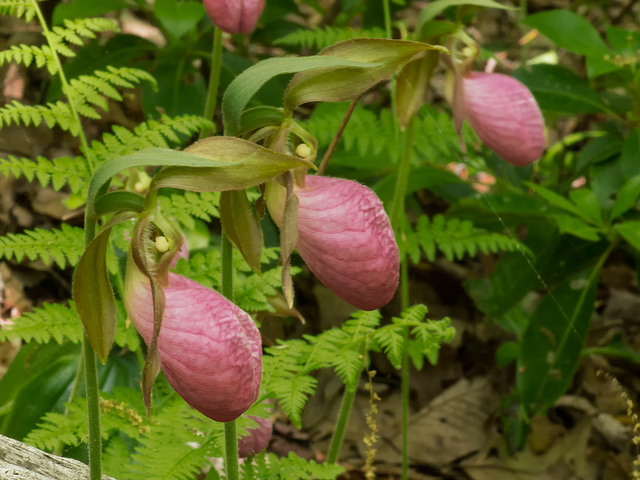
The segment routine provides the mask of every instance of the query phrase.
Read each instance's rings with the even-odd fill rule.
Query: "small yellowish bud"
[[[312,152],[310,147],[304,143],[300,143],[296,148],[296,154],[299,156],[303,158],[310,156]]]
[[[170,249],[170,245],[169,242],[166,237],[162,236],[158,236],[155,240],[155,246],[156,250],[160,253],[164,253],[168,251]]]

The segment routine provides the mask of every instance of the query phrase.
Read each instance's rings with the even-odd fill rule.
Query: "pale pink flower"
[[[362,310],[374,310],[386,305],[392,298],[397,288],[399,277],[399,253],[389,219],[380,200],[372,190],[354,181],[311,175],[307,175],[305,188],[296,188],[295,192],[299,199],[298,240],[296,248],[305,262],[321,282],[341,298]]]
[[[247,429],[249,435],[241,437],[238,441],[238,451],[239,457],[244,458],[262,451],[268,446],[272,433],[273,423],[271,419],[254,416],[248,416],[259,425],[255,428]]]
[[[164,288],[165,306],[158,347],[162,368],[169,383],[186,402],[211,419],[222,422],[234,420],[249,408],[256,400],[261,380],[261,339],[259,331],[249,315],[218,293],[178,274],[169,273],[169,285]],[[128,268],[125,289],[125,305],[133,323],[148,345],[151,341],[153,328],[153,306],[149,280],[134,268]]]
[[[526,166],[539,159],[542,155],[545,143],[545,137],[543,117],[531,92],[520,82],[514,78],[501,74],[472,72],[468,77],[458,76],[454,100],[454,117],[457,130],[459,134],[465,119],[484,143],[506,161],[518,166]]]
[[[231,34],[248,33],[253,30],[264,8],[265,0],[204,0],[203,2],[207,12],[215,25],[223,31]]]

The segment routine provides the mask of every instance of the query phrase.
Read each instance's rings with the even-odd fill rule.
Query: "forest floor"
[[[430,319],[450,317],[457,331],[455,340],[442,348],[438,364],[411,373],[410,455],[413,479],[488,480],[627,480],[632,478],[632,463],[639,453],[633,442],[633,423],[628,411],[628,398],[636,402],[640,391],[640,364],[637,357],[622,358],[596,354],[584,356],[569,391],[544,416],[534,417],[524,450],[511,455],[506,451],[505,426],[516,415],[508,400],[515,387],[515,365],[496,366],[496,349],[504,342],[514,339],[498,326],[487,323],[463,289],[466,278],[489,275],[497,260],[494,256],[480,256],[454,263],[441,258],[432,264],[422,263],[411,267],[411,300],[428,305]],[[640,352],[640,299],[636,270],[614,254],[603,270],[599,286],[597,312],[586,347],[601,347],[618,334],[629,347]],[[70,297],[71,272],[35,260],[18,262],[0,261],[0,324],[46,302],[56,302]],[[0,176],[0,236],[32,228],[51,228],[63,221],[81,225],[82,213],[62,206],[67,194],[19,179]],[[322,460],[329,443],[342,396],[342,384],[335,375],[320,375],[318,392],[303,411],[303,431],[293,428],[283,417],[277,420],[269,450],[283,455],[292,450],[302,456]],[[374,389],[379,397],[376,421],[380,437],[376,455],[377,479],[399,479],[402,440],[400,428],[401,418],[400,380],[395,371],[381,358],[373,358]],[[50,158],[73,153],[77,146],[68,136],[42,128],[7,127],[0,130],[0,153],[33,158],[40,154]],[[305,275],[297,287],[303,298],[315,299],[307,305],[298,306],[308,321],[306,328],[317,333],[347,319],[353,308]],[[366,416],[371,407],[371,395],[362,381],[343,444],[341,462],[349,472],[343,478],[363,479],[362,466],[367,453],[363,439],[370,431]],[[30,87],[28,76],[17,73],[11,82],[5,75],[0,97],[19,100]],[[14,343],[0,344],[0,378],[21,346]],[[284,334],[280,320],[268,318],[263,329],[266,336],[273,339]],[[501,15],[480,34],[490,37],[502,34]],[[571,2],[538,0],[529,2],[531,7],[566,7]],[[594,15],[609,16],[613,10],[592,2]],[[127,124],[123,112],[115,111],[106,122]],[[382,313],[392,315],[400,311],[397,298]],[[599,375],[601,370],[615,373],[609,376]],[[618,21],[635,14],[631,10]],[[616,20],[602,17],[604,23]]]

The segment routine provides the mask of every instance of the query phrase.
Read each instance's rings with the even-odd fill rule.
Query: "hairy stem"
[[[219,83],[222,59],[222,31],[218,28],[214,26],[214,35],[212,55],[211,66],[207,95],[203,116],[208,120],[213,120],[217,103],[217,96],[219,87]],[[205,127],[200,131],[199,138],[201,139],[213,133],[210,128]]]
[[[99,390],[98,386],[96,357],[87,337],[84,333],[83,340],[83,349],[87,403],[89,432],[89,443],[88,447],[89,451],[90,480],[100,480],[102,477],[102,451],[99,404]]]
[[[352,389],[346,386],[343,396],[339,416],[332,436],[327,458],[327,463],[335,464],[338,458],[344,435],[357,390],[356,386]]]
[[[63,92],[67,99],[73,116],[78,126],[77,135],[80,139],[88,171],[90,176],[93,174],[95,161],[92,151],[89,147],[88,141],[82,127],[81,120],[75,102],[72,90],[68,82],[61,63],[60,58],[51,39],[51,33],[39,7],[37,0],[31,0],[31,4],[35,11],[43,32],[43,34],[51,51],[52,56],[55,62],[59,78],[60,78]]]
[[[235,421],[226,422],[224,427],[225,437],[225,461],[227,476],[227,480],[238,480],[239,476],[238,453],[238,449],[236,433],[236,425]],[[222,279],[221,292],[228,300],[233,301],[233,265],[232,260],[233,248],[231,242],[226,235],[222,235]]]
[[[332,156],[351,117],[357,105],[358,101],[360,97],[359,97],[352,100],[339,128],[331,143],[328,148],[318,169],[317,175],[323,175],[331,157]]]

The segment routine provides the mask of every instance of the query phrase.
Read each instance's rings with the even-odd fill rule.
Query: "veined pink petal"
[[[240,438],[238,442],[238,451],[239,457],[244,458],[262,451],[268,446],[272,433],[273,423],[271,419],[254,416],[248,416],[252,419],[259,425],[255,428],[248,430],[249,435]]]
[[[531,92],[520,81],[506,75],[498,74],[473,72],[470,77],[461,77],[460,83],[456,91],[457,98],[454,107],[457,119],[456,126],[461,128],[462,120],[466,120],[486,145],[508,162],[520,166],[526,166],[539,159],[544,151],[545,137],[543,117]]]
[[[248,33],[253,30],[264,8],[265,0],[204,0],[203,3],[210,17],[216,26],[225,32],[233,34],[244,33]]]
[[[163,370],[168,381],[186,402],[213,420],[224,422],[237,418],[253,404],[257,397],[261,380],[261,340],[259,332],[252,319],[243,311],[220,294],[178,274],[169,273],[169,286],[164,288],[165,298],[165,309],[158,347]],[[149,281],[141,274],[129,268],[125,289],[125,305],[133,323],[148,345],[151,341],[153,328],[153,306]]]
[[[389,302],[397,289],[399,274],[399,252],[389,220],[380,200],[372,190],[354,181],[310,175],[306,179],[306,188],[297,188],[295,192],[299,199],[298,238],[297,250],[305,262],[322,283],[343,299],[360,309],[369,310],[380,308]]]

